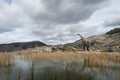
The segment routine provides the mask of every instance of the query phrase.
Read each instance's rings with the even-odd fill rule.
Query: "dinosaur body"
[[[93,41],[90,41],[86,39],[80,34],[78,34],[80,37],[82,41],[83,46],[83,50],[86,51],[90,51],[90,50],[92,47],[94,43]]]

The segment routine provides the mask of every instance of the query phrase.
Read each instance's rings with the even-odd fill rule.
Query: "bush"
[[[76,51],[75,48],[69,45],[68,44],[65,51],[71,51],[75,52]]]

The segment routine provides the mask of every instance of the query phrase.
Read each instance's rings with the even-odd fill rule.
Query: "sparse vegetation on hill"
[[[107,34],[111,35],[110,34],[120,33],[120,28],[115,28],[106,33]]]

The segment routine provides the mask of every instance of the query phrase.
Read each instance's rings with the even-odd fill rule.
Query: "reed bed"
[[[81,63],[79,62],[84,62],[85,65],[89,67],[105,67],[114,66],[114,64],[120,64],[120,54],[118,53],[110,53],[94,52],[53,52],[49,53],[45,52],[47,53],[28,53],[24,54],[24,53],[20,55],[24,55],[24,57],[33,59],[46,60],[46,61],[59,62],[65,61],[72,64],[72,62],[76,62]],[[110,63],[112,64],[109,64]]]
[[[115,64],[119,64],[120,62],[120,54],[118,53],[110,53],[94,52],[51,52],[47,53],[49,52],[40,53],[36,52],[38,53],[0,53],[0,66],[10,66],[12,59],[14,59],[15,56],[20,56],[25,58],[25,59],[27,58],[35,60],[48,61],[56,62],[60,62],[65,61],[69,63],[69,64],[73,62],[79,62],[77,63],[84,61],[84,64],[85,62],[86,66],[97,67],[106,67],[110,66],[107,64],[111,62],[114,63],[113,65]],[[109,65],[111,66],[111,65],[113,64]]]
[[[51,52],[37,53],[39,52],[34,53],[30,52],[25,52],[27,53],[0,53],[0,70],[2,67],[7,68],[13,66],[13,60],[14,62],[15,58],[22,57],[19,59],[22,59],[24,61],[28,61],[32,64],[28,67],[30,67],[30,71],[29,69],[27,76],[26,77],[22,75],[27,73],[23,72],[25,71],[18,68],[18,69],[15,70],[17,71],[16,73],[18,77],[14,79],[18,80],[40,80],[38,79],[45,80],[49,80],[47,79],[54,80],[94,80],[94,75],[92,75],[89,73],[84,73],[85,69],[90,68],[94,69],[95,68],[105,69],[109,68],[113,69],[117,67],[115,66],[118,65],[117,68],[120,68],[120,54],[118,53],[111,53],[93,52]],[[44,62],[44,63],[48,62],[51,63],[47,65],[43,68],[40,68],[36,69],[37,65],[42,62]],[[13,79],[9,79],[9,80],[13,80]],[[2,74],[0,74],[0,75],[4,75]],[[40,73],[41,75],[41,76],[39,75]],[[15,63],[14,65],[16,65]],[[41,71],[42,69],[42,73]],[[1,80],[1,76],[0,78]]]
[[[13,54],[5,53],[0,53],[0,67],[9,67],[10,66],[12,62],[11,62],[13,58]]]

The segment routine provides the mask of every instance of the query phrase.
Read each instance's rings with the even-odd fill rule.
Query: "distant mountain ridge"
[[[12,52],[24,50],[31,48],[35,48],[36,46],[40,46],[38,47],[43,46],[48,46],[44,43],[39,41],[33,41],[29,42],[19,42],[7,44],[0,44],[0,52]]]

